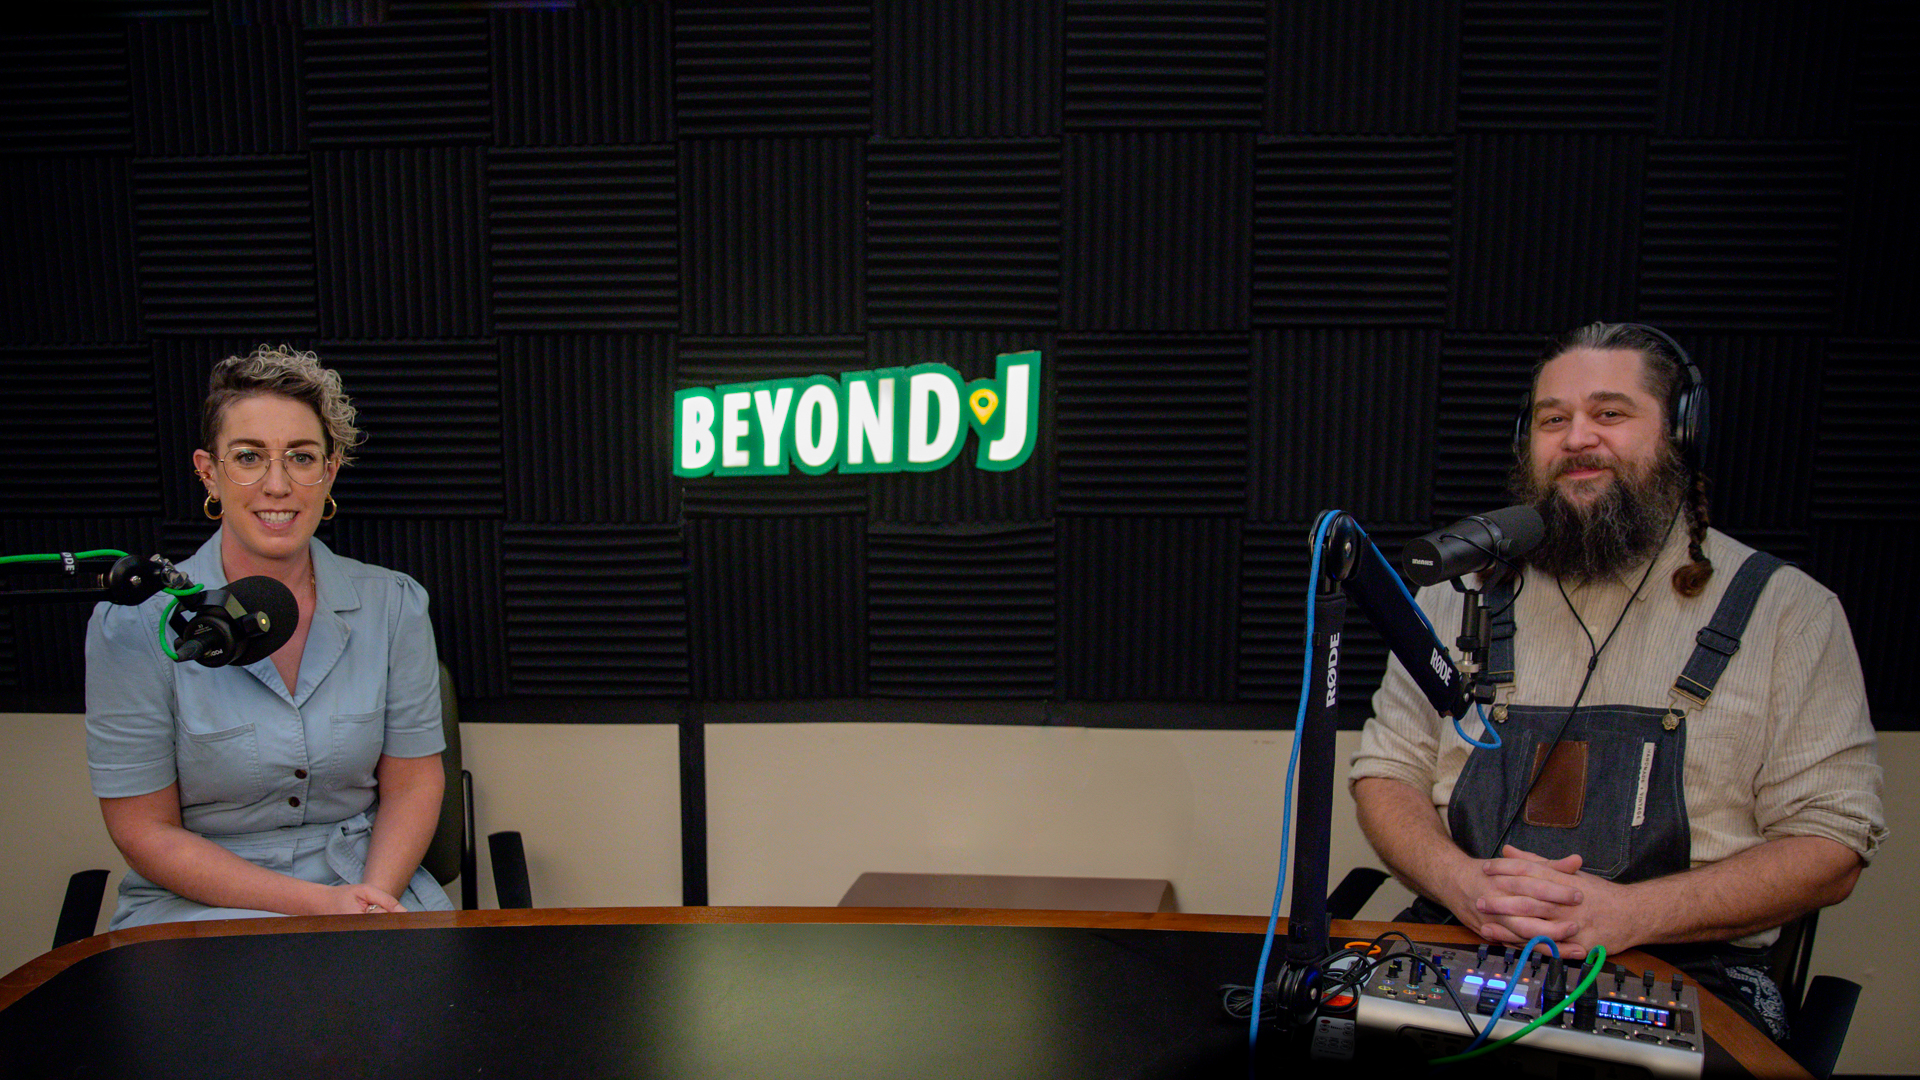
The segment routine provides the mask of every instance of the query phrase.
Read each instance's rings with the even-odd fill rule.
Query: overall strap
[[[1771,554],[1756,551],[1741,564],[1709,623],[1696,634],[1696,647],[1674,687],[1676,693],[1704,707],[1731,657],[1738,651],[1741,636],[1763,589],[1773,572],[1786,563]],[[1490,612],[1490,644],[1485,676],[1489,684],[1504,685],[1514,681],[1515,625],[1513,609],[1513,578],[1508,575],[1485,592]]]
[[[1696,635],[1696,646],[1673,687],[1674,693],[1702,707],[1706,705],[1730,660],[1739,650],[1741,637],[1768,579],[1785,562],[1774,556],[1757,550],[1742,563],[1710,620]]]

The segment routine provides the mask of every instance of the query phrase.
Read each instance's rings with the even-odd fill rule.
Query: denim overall
[[[1447,814],[1453,841],[1474,858],[1495,858],[1507,825],[1506,843],[1551,860],[1580,853],[1584,871],[1624,884],[1684,871],[1690,867],[1691,837],[1684,791],[1687,707],[1704,708],[1732,656],[1765,584],[1782,561],[1756,551],[1739,568],[1676,681],[1668,708],[1582,703],[1569,720],[1567,706],[1496,705],[1491,713],[1502,747],[1473,750],[1456,783]],[[1768,951],[1708,942],[1694,945],[1642,947],[1686,972],[1778,1040],[1786,1035],[1779,991],[1766,974]],[[1513,682],[1514,634],[1511,578],[1488,590],[1487,604],[1494,612],[1486,678],[1498,686]],[[1419,897],[1405,915],[1424,922],[1454,922],[1445,908]]]

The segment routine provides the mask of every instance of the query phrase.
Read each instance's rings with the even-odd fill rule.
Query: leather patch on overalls
[[[1536,745],[1534,759],[1534,781],[1526,804],[1524,820],[1531,826],[1570,828],[1579,826],[1583,816],[1589,745],[1583,741],[1564,741],[1552,746]]]

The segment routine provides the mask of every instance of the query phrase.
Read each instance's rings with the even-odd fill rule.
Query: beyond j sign
[[[939,363],[847,373],[685,389],[674,395],[674,473],[686,477],[785,474],[796,468],[806,474],[932,471],[947,466],[960,454],[968,427],[976,434],[976,468],[995,471],[1012,470],[1027,461],[1036,440],[1041,352],[1031,351],[999,355],[996,378],[965,382],[955,369]]]

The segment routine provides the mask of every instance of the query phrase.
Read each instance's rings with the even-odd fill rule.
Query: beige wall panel
[[[543,907],[602,906],[678,906],[681,902],[678,728],[665,725],[531,724],[477,723],[462,725],[466,768],[474,775],[481,908],[496,907],[487,834],[511,829],[522,833],[534,902]]]
[[[707,728],[712,902],[833,904],[864,871],[1164,878],[1173,882],[1181,911],[1264,915],[1270,908],[1277,865],[1284,767],[1291,740],[1287,733],[1191,732],[916,724],[732,724]],[[1337,785],[1333,874],[1372,857],[1358,831],[1343,785]],[[1351,736],[1341,736],[1341,758],[1351,752]]]
[[[91,793],[86,764],[84,720],[79,714],[0,714],[0,863],[11,886],[0,890],[0,969],[9,971],[50,948],[69,875],[90,868],[111,868],[104,907],[107,912],[126,866],[107,834],[96,799]]]

